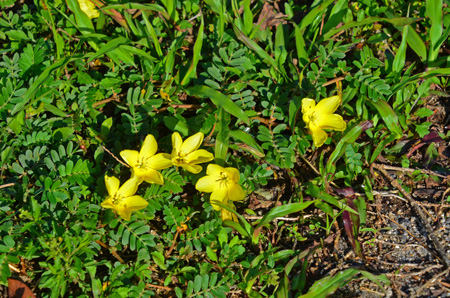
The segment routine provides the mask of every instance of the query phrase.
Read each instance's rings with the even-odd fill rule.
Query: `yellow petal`
[[[319,127],[323,129],[332,129],[338,131],[344,131],[346,128],[346,123],[343,119],[342,116],[335,114],[331,114],[321,118],[318,124]]]
[[[228,199],[231,201],[239,201],[244,199],[245,197],[245,193],[240,185],[236,183],[229,183],[228,186]]]
[[[216,164],[209,164],[207,168],[207,175],[218,176],[220,176],[222,172],[225,172],[225,169],[222,167]]]
[[[90,19],[99,17],[99,12],[94,4],[88,0],[79,0],[79,4],[82,11],[86,13],[86,14]]]
[[[181,137],[179,133],[178,132],[174,132],[172,135],[172,157],[174,157],[178,155],[178,153],[181,149],[182,144],[183,142]]]
[[[192,152],[185,157],[185,162],[189,164],[194,164],[205,163],[210,161],[214,159],[214,158],[213,154],[203,149],[199,149],[201,150],[196,150]]]
[[[305,99],[302,99],[302,114],[304,114],[314,108],[316,104],[314,99],[307,98],[303,98]]]
[[[143,158],[147,158],[151,157],[156,154],[157,148],[157,143],[153,135],[149,134],[150,135],[147,135],[142,145],[141,149],[139,153],[139,159],[142,160]]]
[[[137,196],[132,196],[125,198],[117,205],[115,209],[118,214],[125,220],[129,220],[131,215],[131,212],[134,211],[140,210],[148,206],[148,202],[140,196],[135,195]]]
[[[164,179],[161,173],[153,169],[150,169],[150,168],[144,171],[143,172],[143,176],[142,174],[141,178],[148,183],[152,183],[162,185],[164,184]]]
[[[135,211],[143,209],[143,208],[147,207],[148,203],[148,201],[147,201],[140,196],[136,195],[135,196],[131,196],[124,199],[120,204],[121,205],[125,206],[123,207],[131,211]]]
[[[182,145],[180,150],[184,153],[187,154],[188,154],[198,149],[202,143],[203,141],[204,136],[203,133],[199,132],[198,132],[185,140]]]
[[[115,209],[116,212],[122,219],[126,220],[130,220],[131,215],[131,211],[127,209],[123,208],[123,206],[117,206]]]
[[[315,127],[311,127],[310,130],[313,138],[314,144],[317,148],[323,145],[327,138],[327,134],[326,133],[323,129]]]
[[[114,205],[112,197],[111,196],[109,197],[101,203],[101,207],[109,209],[114,209],[115,207],[115,205]]]
[[[341,97],[339,96],[333,96],[321,100],[317,105],[315,109],[320,116],[334,113],[337,109],[341,103]]]
[[[107,190],[107,191],[110,196],[114,196],[114,194],[118,191],[120,184],[120,180],[115,177],[110,177],[106,175],[105,176],[105,183]]]
[[[234,221],[238,222],[237,218],[235,214],[223,208],[221,210],[221,215],[222,221],[228,220],[233,221]]]
[[[195,187],[198,191],[209,193],[213,192],[218,186],[218,184],[215,177],[210,175],[208,175],[199,179],[196,184]]]
[[[224,169],[226,173],[227,177],[231,178],[234,181],[232,182],[238,183],[240,179],[240,175],[239,171],[235,168],[231,167],[228,167]]]
[[[148,159],[148,166],[152,168],[152,169],[159,170],[165,169],[171,166],[172,166],[172,162],[171,155],[164,153],[160,153],[158,154],[157,154]]]
[[[132,167],[135,167],[139,161],[139,152],[134,150],[124,150],[120,152],[120,154],[121,156],[126,163]]]
[[[214,203],[214,202],[218,202],[223,204],[227,204],[228,199],[227,198],[227,194],[228,192],[226,188],[216,188],[212,193],[210,197],[210,201],[214,209],[217,210],[217,211],[221,209],[221,207],[215,204]]]
[[[124,198],[134,195],[136,192],[139,184],[139,180],[136,178],[132,178],[128,180],[118,189],[117,194]]]
[[[191,165],[186,163],[182,163],[181,166],[186,170],[194,174],[197,174],[201,172],[202,171],[202,167],[198,165]]]

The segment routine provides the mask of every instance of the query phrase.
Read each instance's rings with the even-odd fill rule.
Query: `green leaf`
[[[401,43],[397,52],[396,53],[393,63],[393,71],[396,73],[400,73],[402,70],[405,64],[406,56],[407,42],[408,30],[409,26],[404,26],[403,29],[402,35],[403,37]]]
[[[204,25],[203,15],[202,14],[201,20],[201,24],[199,28],[196,41],[194,45],[193,52],[193,58],[190,66],[188,70],[181,83],[181,85],[187,85],[192,77],[196,77],[196,73],[197,65],[200,59],[203,41]]]
[[[345,271],[341,271],[334,276],[330,276],[323,278],[318,281],[317,280],[309,290],[307,294],[299,296],[299,298],[324,298],[334,293],[336,290],[345,285],[353,279],[355,275],[357,275],[363,270],[355,269],[346,269]]]
[[[206,86],[202,85],[198,85],[190,88],[186,90],[189,95],[193,96],[197,96],[203,98],[210,98],[213,103],[217,106],[221,107],[230,114],[235,116],[239,118],[239,119],[249,125],[249,120],[247,116],[241,108],[237,105],[228,97],[218,91]]]
[[[99,57],[110,52],[111,52],[117,48],[121,45],[125,45],[131,42],[126,38],[124,37],[118,37],[112,40],[111,40],[104,45],[92,56],[88,59],[88,63]]]
[[[430,19],[431,23],[431,27],[429,31],[430,38],[431,42],[431,45],[429,50],[428,61],[429,64],[435,61],[437,57],[439,52],[439,48],[438,43],[441,38],[442,34],[443,23],[443,19],[442,14],[443,16],[442,7],[443,3],[442,0],[426,0],[426,14]]]
[[[241,142],[246,146],[241,148],[245,149],[256,156],[258,158],[264,158],[265,155],[263,150],[251,135],[241,130],[233,130],[229,132],[229,135],[234,139]]]
[[[68,116],[67,114],[57,107],[51,104],[44,104],[44,109],[49,112],[53,113],[54,115],[59,116],[65,118]]]
[[[338,27],[340,28],[333,29],[328,32],[323,36],[323,40],[327,40],[337,33],[351,28],[365,26],[363,25],[371,24],[377,22],[387,22],[392,24],[395,26],[405,26],[420,21],[420,19],[414,18],[408,18],[404,17],[392,18],[370,17],[364,19],[360,21],[353,21],[343,25],[344,26]]]
[[[366,121],[355,126],[343,136],[339,142],[336,146],[333,152],[327,162],[326,169],[326,173],[335,173],[335,166],[336,162],[340,159],[345,152],[347,145],[354,143],[363,131],[373,126],[370,121]]]
[[[230,116],[223,108],[219,108],[218,119],[217,127],[219,131],[216,138],[215,149],[215,161],[218,165],[223,166],[225,165],[226,157],[229,145],[229,132]]]
[[[323,12],[330,4],[334,2],[334,0],[326,0],[320,4],[316,6],[304,17],[302,19],[298,26],[300,30],[304,29],[314,21],[318,16],[323,14]]]
[[[270,210],[261,220],[259,224],[257,225],[256,229],[270,222],[276,218],[285,216],[289,214],[298,212],[305,209],[315,202],[316,201],[309,201],[307,202],[297,203],[293,203],[275,207]]]
[[[23,96],[21,102],[15,105],[15,106],[11,112],[11,115],[14,115],[20,111],[22,111],[25,105],[29,105],[33,103],[31,100],[40,87],[42,89],[43,84],[50,76],[52,72],[65,67],[69,62],[73,60],[69,57],[65,57],[65,58],[52,64],[51,66],[46,68],[33,83],[27,91]]]
[[[402,131],[397,114],[387,102],[381,99],[380,98],[377,102],[370,100],[366,101],[378,110],[378,112],[382,118],[385,123],[387,128],[395,135],[396,135],[396,138],[400,138],[402,135]]]
[[[262,48],[254,41],[245,35],[238,27],[233,24],[233,28],[238,39],[242,41],[246,46],[256,52],[259,57],[265,61],[263,62],[265,62],[273,67],[278,71],[279,71],[276,61]]]

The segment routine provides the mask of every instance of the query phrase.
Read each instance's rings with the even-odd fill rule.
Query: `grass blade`
[[[197,96],[203,98],[210,98],[213,103],[217,106],[222,107],[224,110],[240,119],[242,121],[248,124],[249,120],[247,116],[241,108],[237,105],[229,98],[223,94],[218,91],[206,86],[195,86],[186,90],[190,96]]]
[[[285,216],[289,214],[295,213],[305,209],[315,202],[316,201],[309,201],[307,202],[297,203],[293,203],[275,207],[270,210],[261,220],[256,229],[270,222],[276,218]]]
[[[181,85],[187,85],[189,82],[191,78],[196,76],[196,72],[197,66],[201,56],[201,53],[203,42],[204,20],[202,15],[201,20],[201,24],[199,28],[196,41],[194,45],[193,52],[193,56],[191,64],[183,79],[181,83]]]

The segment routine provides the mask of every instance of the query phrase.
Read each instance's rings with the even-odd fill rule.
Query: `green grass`
[[[431,123],[426,120],[433,113],[424,106],[432,84],[437,85],[444,95],[448,87],[449,59],[442,47],[447,45],[450,28],[449,8],[441,0],[415,1],[313,1],[283,1],[272,7],[272,2],[243,0],[138,1],[94,1],[100,12],[98,18],[89,19],[76,0],[20,2],[0,0],[0,157],[0,285],[7,285],[9,277],[21,277],[13,268],[24,269],[38,297],[149,297],[158,295],[184,297],[224,297],[231,291],[245,297],[325,297],[355,278],[369,278],[381,287],[390,281],[384,276],[353,268],[314,280],[308,277],[308,264],[313,257],[310,244],[335,232],[333,222],[343,223],[355,255],[362,257],[358,234],[373,196],[371,192],[374,179],[369,168],[379,155],[388,156],[395,165],[418,167],[399,153],[399,140],[421,138],[428,134]],[[215,155],[211,163],[238,169],[246,198],[231,205],[221,201],[214,210],[208,193],[197,192],[195,185],[206,173],[207,163],[198,175],[174,166],[161,170],[164,185],[141,183],[136,194],[148,201],[148,207],[133,212],[129,221],[100,206],[108,195],[103,176],[116,176],[122,184],[130,178],[131,171],[121,159],[120,152],[127,149],[139,151],[144,138],[151,133],[158,143],[158,153],[171,153],[173,132],[179,132],[183,139],[200,132],[206,136],[201,148]],[[327,130],[327,141],[317,149],[302,116],[302,98],[320,99],[341,95],[342,103],[335,112],[347,122],[346,131]],[[259,194],[266,191],[272,206],[254,211],[249,208],[251,197],[264,201]],[[333,189],[349,187],[364,195],[354,201],[339,196]],[[427,155],[437,155],[436,148],[428,148]],[[227,212],[232,217],[222,222],[221,215]]]

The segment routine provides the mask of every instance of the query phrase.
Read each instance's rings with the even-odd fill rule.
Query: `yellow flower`
[[[229,211],[224,208],[222,208],[221,211],[221,215],[222,221],[228,220],[238,222],[238,220],[237,216],[233,212]],[[233,202],[228,202],[228,205],[226,205],[234,210],[236,210],[235,206],[234,206]]]
[[[235,168],[230,167],[224,168],[215,164],[209,164],[207,168],[207,175],[199,179],[196,184],[196,189],[203,192],[211,193],[210,201],[215,210],[220,211],[222,208],[213,203],[217,202],[227,205],[229,200],[231,201],[239,201],[245,199],[245,194],[242,188],[239,184],[239,171]]]
[[[162,185],[164,184],[164,180],[162,174],[157,171],[170,167],[172,165],[171,158],[169,154],[160,153],[155,155],[157,148],[157,144],[155,138],[149,134],[145,139],[142,145],[140,152],[133,150],[124,150],[120,152],[121,157],[125,160],[125,162],[132,167],[133,176],[137,176],[141,181],[145,181],[149,183],[154,183]]]
[[[139,180],[135,177],[128,180],[119,188],[120,184],[119,178],[105,176],[105,182],[107,190],[109,195],[100,205],[104,208],[112,209],[125,220],[130,220],[131,212],[143,209],[148,205],[148,202],[140,196],[134,195],[136,192],[139,184]]]
[[[99,11],[97,10],[95,5],[89,0],[78,0],[81,9],[90,19],[94,18],[98,18],[99,16]]]
[[[197,164],[208,162],[214,159],[213,154],[203,149],[198,150],[203,141],[204,135],[200,132],[188,138],[183,142],[183,141],[179,133],[175,132],[172,136],[172,146],[173,148],[171,156],[173,165],[180,166],[186,170],[190,172],[195,174],[199,173],[203,168]]]
[[[339,106],[341,102],[341,96],[332,96],[322,100],[316,105],[315,100],[307,98],[302,99],[302,109],[303,119],[312,135],[315,147],[321,147],[327,138],[327,134],[323,129],[331,129],[339,131],[344,131],[346,128],[346,124],[341,115],[333,114]]]

